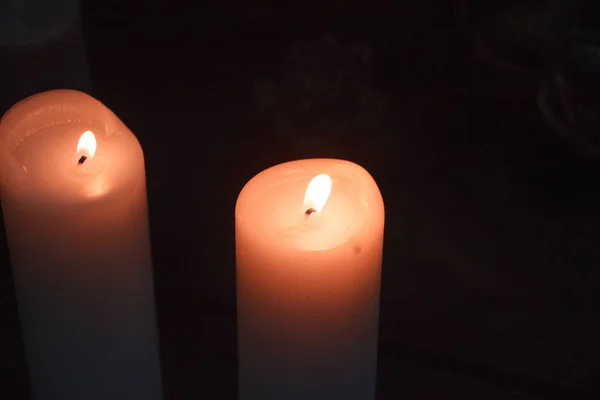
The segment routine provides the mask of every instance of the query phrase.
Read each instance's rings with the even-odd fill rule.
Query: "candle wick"
[[[81,165],[82,164],[87,160],[87,157],[84,155],[82,155],[79,160],[78,163],[79,164]]]
[[[313,208],[310,208],[306,210],[305,215],[305,222],[307,222],[310,217],[311,214],[316,212],[317,211]]]

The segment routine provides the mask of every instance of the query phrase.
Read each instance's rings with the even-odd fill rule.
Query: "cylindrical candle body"
[[[289,400],[322,399],[371,400],[375,398],[379,304],[384,220],[384,206],[379,190],[373,179],[362,167],[350,162],[331,159],[315,159],[290,162],[273,167],[257,175],[242,189],[236,205],[236,238],[239,386],[240,400]],[[307,220],[304,211],[304,193],[311,179],[320,174],[328,174],[333,180],[330,196],[320,215]]]
[[[76,91],[58,90],[32,96],[15,105],[3,118],[0,125],[0,181],[2,185],[2,205],[33,397],[38,400],[163,399],[154,301],[143,153],[136,138],[113,113],[95,99]],[[97,136],[98,149],[87,165],[78,165],[76,152],[78,137],[88,129]]]

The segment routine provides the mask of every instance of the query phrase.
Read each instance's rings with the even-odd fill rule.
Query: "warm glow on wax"
[[[148,221],[144,155],[137,138],[115,114],[99,101],[84,93],[71,90],[53,90],[29,96],[16,104],[0,118],[0,198],[11,263],[32,398],[69,400],[90,399],[133,400],[163,400],[154,300],[153,274]]]
[[[305,195],[304,205],[306,210],[313,209],[317,212],[321,212],[330,195],[332,186],[332,181],[329,175],[325,174],[320,174],[313,178],[307,187]]]
[[[88,158],[92,158],[95,154],[97,145],[95,136],[92,131],[87,131],[82,134],[79,140],[77,147],[77,154],[88,157]]]
[[[334,159],[308,159],[288,162],[271,167],[254,176],[240,192],[235,208],[238,377],[238,400],[273,399],[297,400],[316,399],[374,400],[376,391],[377,353],[379,317],[379,304],[385,215],[383,199],[375,181],[363,167],[349,161]]]

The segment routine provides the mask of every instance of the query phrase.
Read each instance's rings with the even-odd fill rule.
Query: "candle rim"
[[[142,174],[145,183],[144,157],[142,148],[137,138],[111,110],[98,100],[88,94],[74,90],[59,89],[35,94],[20,101],[11,107],[0,120],[0,182],[3,197],[44,203],[44,206],[74,204],[89,204],[96,201],[103,201],[109,197],[118,195],[123,192],[137,190],[137,181]],[[111,164],[110,170],[117,183],[101,195],[84,197],[74,192],[68,196],[61,194],[59,187],[43,181],[44,190],[30,183],[39,179],[28,170],[21,157],[17,153],[19,147],[52,129],[63,125],[81,132],[92,130],[98,141],[98,147],[95,158],[102,157],[101,142],[118,140],[115,145],[125,153],[128,159],[120,159],[118,164]],[[133,164],[134,168],[124,175],[119,169],[121,164]],[[77,168],[76,147],[77,141],[73,145],[73,166]],[[60,123],[44,123],[48,120]]]
[[[361,180],[360,184],[364,186],[362,191],[370,198],[359,200],[365,204],[367,209],[372,208],[372,211],[380,210],[385,221],[384,203],[379,189],[374,179],[366,169],[360,165],[351,161],[334,158],[313,158],[311,159],[302,159],[285,162],[270,167],[258,173],[244,185],[237,199],[235,209],[236,229],[243,229],[246,224],[241,222],[248,219],[240,212],[247,197],[254,186],[264,184],[271,181],[270,176],[275,173],[280,169],[285,177],[298,172],[302,167],[314,169],[310,166],[314,163],[329,165],[328,170],[326,167],[323,171],[331,170],[334,166],[342,166],[351,170],[356,171]],[[317,253],[331,251],[347,244],[352,239],[351,235],[347,240],[325,248],[303,249],[299,249],[299,252],[306,252]],[[376,222],[371,220],[371,218],[364,218],[362,225],[356,229],[369,231],[376,230]],[[335,182],[336,178],[333,173],[328,173]]]

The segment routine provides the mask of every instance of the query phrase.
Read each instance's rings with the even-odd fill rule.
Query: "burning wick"
[[[321,212],[330,194],[332,183],[331,178],[326,174],[320,174],[313,178],[308,185],[305,194],[304,203],[304,207],[307,207],[305,214],[305,223],[307,223],[312,213]]]
[[[93,157],[96,151],[96,147],[97,145],[96,140],[94,134],[90,131],[85,131],[81,136],[78,142],[76,151],[80,154],[82,150],[85,155],[81,155],[78,161],[78,164],[81,165],[89,158]]]
[[[305,222],[307,222],[311,214],[316,212],[317,211],[313,208],[310,208],[306,210],[305,215]]]

